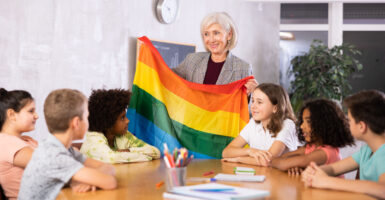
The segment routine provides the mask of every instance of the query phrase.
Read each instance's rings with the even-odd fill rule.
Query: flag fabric
[[[127,116],[129,120],[129,130],[139,138],[148,143],[157,147],[163,152],[164,148],[163,143],[167,144],[169,149],[185,147],[193,154],[195,158],[220,158],[224,149],[249,121],[249,116],[246,90],[243,86],[252,76],[243,79],[226,85],[208,85],[189,82],[175,74],[166,64],[159,53],[147,37],[140,37],[141,45],[134,79],[130,104],[127,112]]]

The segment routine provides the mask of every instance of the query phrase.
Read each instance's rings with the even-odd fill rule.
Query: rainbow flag
[[[167,143],[170,150],[177,148],[186,147],[193,154],[195,158],[221,158],[222,151],[249,121],[249,117],[247,95],[243,86],[250,77],[225,85],[209,85],[199,84],[187,81],[175,74],[166,64],[159,53],[147,37],[142,37],[138,39],[144,44],[141,45],[132,91],[132,95],[127,115],[130,121],[129,126],[129,130],[139,138],[148,143],[157,147],[163,152],[164,148],[162,143]]]

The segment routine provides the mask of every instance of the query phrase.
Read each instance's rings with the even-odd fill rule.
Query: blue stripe
[[[178,140],[166,132],[157,127],[156,125],[141,115],[137,113],[135,109],[127,109],[127,118],[130,120],[128,130],[132,133],[137,137],[147,143],[156,147],[161,151],[162,155],[164,150],[163,143],[166,143],[171,152],[174,148],[181,148],[182,146],[178,141]],[[203,154],[195,152],[189,150],[189,155],[194,155],[194,158],[205,159],[218,159],[213,157]]]

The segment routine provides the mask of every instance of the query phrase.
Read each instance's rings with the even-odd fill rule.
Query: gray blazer
[[[198,52],[189,54],[188,54],[184,61],[178,66],[172,70],[180,76],[188,81],[202,84],[204,80],[210,56],[210,52]],[[248,76],[252,75],[252,69],[250,64],[233,55],[229,51],[225,62],[217,80],[216,85],[221,85],[230,83],[244,78]]]

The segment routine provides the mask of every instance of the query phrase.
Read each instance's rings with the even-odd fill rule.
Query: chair
[[[5,195],[2,187],[1,186],[0,184],[0,200],[7,200],[7,199]]]

